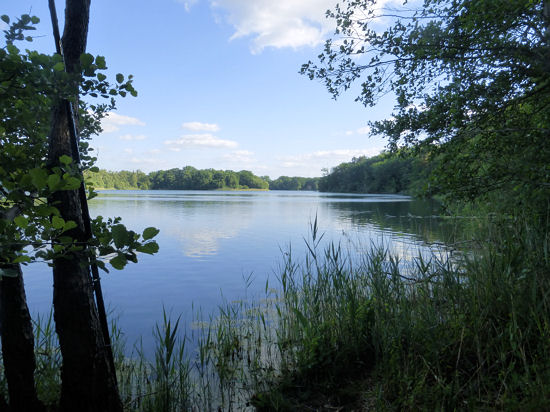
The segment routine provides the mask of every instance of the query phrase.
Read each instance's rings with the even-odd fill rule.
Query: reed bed
[[[494,409],[517,410],[545,409],[550,403],[550,236],[545,225],[509,218],[498,221],[476,221],[475,233],[467,244],[471,247],[451,257],[447,254],[419,255],[404,263],[384,246],[372,245],[352,254],[336,244],[321,242],[316,220],[312,225],[305,256],[295,257],[290,249],[284,253],[276,281],[266,283],[263,296],[222,304],[216,313],[205,316],[197,310],[195,326],[191,332],[180,323],[180,319],[164,312],[163,321],[154,327],[156,346],[154,359],[147,359],[138,343],[129,357],[120,329],[114,324],[112,329],[120,393],[128,411],[285,410],[449,410]],[[54,410],[59,393],[59,369],[61,361],[50,318],[36,321],[37,380],[40,397]]]

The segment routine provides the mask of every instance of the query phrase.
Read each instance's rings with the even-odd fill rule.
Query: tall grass
[[[147,359],[137,344],[131,356],[125,356],[125,344],[116,325],[113,330],[120,390],[126,409],[140,411],[221,410],[293,410],[368,409],[393,410],[502,409],[521,410],[546,409],[550,403],[550,235],[545,225],[508,218],[495,221],[476,220],[475,232],[468,244],[472,247],[451,257],[419,255],[408,262],[402,261],[386,247],[372,245],[352,254],[335,244],[322,244],[316,221],[312,225],[305,256],[295,257],[291,250],[285,253],[274,285],[266,284],[263,296],[222,304],[217,313],[204,317],[198,310],[194,331],[186,335],[178,317],[174,319],[165,312],[161,323],[155,327],[156,349],[154,359]],[[59,353],[55,347],[50,323],[37,323],[37,351],[40,355],[38,374],[44,378],[39,389],[40,397],[54,405],[59,394]]]

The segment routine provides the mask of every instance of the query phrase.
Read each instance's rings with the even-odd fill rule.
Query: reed
[[[128,411],[235,410],[289,410],[338,408],[359,410],[366,409],[544,409],[550,398],[550,236],[546,225],[512,217],[490,218],[470,220],[475,231],[459,250],[400,258],[386,246],[370,245],[358,251],[323,241],[316,220],[312,223],[305,255],[296,257],[290,248],[284,254],[274,284],[267,282],[262,296],[249,296],[243,300],[223,303],[216,313],[205,316],[197,309],[194,329],[183,327],[179,318],[164,312],[162,322],[154,327],[156,346],[154,358],[149,360],[138,343],[128,355],[127,345],[115,322],[112,331],[120,393]],[[54,410],[59,395],[59,376],[60,358],[50,317],[38,319],[35,325],[39,395]],[[0,381],[0,386],[5,394],[5,381]]]

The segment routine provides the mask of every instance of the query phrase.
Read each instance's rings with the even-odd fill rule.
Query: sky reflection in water
[[[322,194],[314,192],[261,192],[137,191],[104,191],[90,203],[91,214],[107,217],[120,216],[127,227],[138,232],[151,225],[161,229],[157,239],[161,250],[156,256],[140,255],[138,264],[130,264],[122,271],[111,270],[109,274],[101,275],[106,302],[116,315],[129,343],[133,343],[141,336],[146,347],[152,343],[151,332],[154,324],[161,319],[163,306],[174,314],[182,314],[188,326],[192,321],[192,303],[208,314],[225,298],[231,300],[244,296],[246,278],[251,275],[254,281],[247,293],[251,295],[264,289],[267,277],[273,286],[276,282],[276,267],[282,262],[281,253],[288,250],[291,244],[293,255],[300,260],[305,253],[304,240],[308,235],[310,225],[317,215],[319,231],[325,234],[323,242],[336,241],[356,253],[372,244],[384,243],[403,259],[409,259],[426,250],[426,243],[443,239],[438,220],[430,217],[434,212],[432,205],[426,202],[410,201],[409,197],[385,195]],[[31,265],[25,269],[25,280],[31,313],[48,313],[51,306],[51,271],[44,265]]]

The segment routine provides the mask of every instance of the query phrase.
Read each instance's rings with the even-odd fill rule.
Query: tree
[[[327,41],[318,63],[309,62],[302,67],[301,73],[323,80],[329,92],[335,97],[358,81],[362,84],[357,99],[365,105],[375,105],[381,96],[389,92],[395,94],[396,102],[393,118],[372,124],[374,133],[385,134],[389,140],[389,147],[394,150],[400,146],[431,147],[432,156],[442,159],[433,176],[441,192],[462,199],[478,199],[501,193],[513,204],[525,206],[534,202],[545,207],[549,195],[550,127],[550,2],[546,0],[425,0],[418,9],[407,6],[395,9],[377,7],[377,0],[346,0],[326,15],[337,22],[335,38]],[[391,22],[386,28],[380,28],[385,20]]]
[[[106,68],[104,57],[78,54],[74,72],[65,71],[61,55],[50,56],[27,50],[22,54],[13,42],[33,39],[23,33],[39,22],[38,18],[24,15],[6,30],[6,45],[0,49],[0,143],[0,277],[1,283],[0,306],[3,357],[11,410],[42,410],[36,396],[33,377],[35,365],[32,330],[26,302],[20,265],[41,260],[55,261],[57,299],[66,300],[56,308],[56,319],[60,319],[57,329],[63,352],[63,368],[62,409],[107,410],[118,408],[117,395],[103,396],[106,382],[98,378],[101,360],[94,359],[92,367],[86,363],[87,358],[73,355],[89,343],[86,338],[97,331],[87,331],[77,323],[66,322],[73,312],[77,313],[87,305],[93,309],[95,303],[89,295],[91,280],[77,277],[86,271],[88,263],[95,263],[106,269],[102,259],[111,254],[110,264],[119,270],[129,261],[137,261],[136,252],[155,253],[159,246],[151,240],[158,231],[148,227],[141,236],[125,229],[118,218],[105,221],[99,217],[91,223],[96,237],[89,239],[82,237],[82,218],[76,213],[73,220],[65,207],[70,203],[59,203],[58,199],[69,199],[82,184],[82,176],[74,157],[80,157],[82,167],[90,168],[94,160],[84,139],[77,148],[63,151],[54,143],[48,154],[48,142],[52,105],[56,102],[56,113],[52,136],[52,142],[60,141],[67,126],[67,115],[62,113],[61,105],[64,100],[74,99],[79,89],[92,97],[102,96],[111,99],[109,104],[79,102],[80,138],[85,139],[100,130],[99,121],[106,111],[114,109],[113,95],[135,94],[130,77],[125,81],[123,75],[117,75],[117,85],[111,85],[100,71]],[[82,3],[68,2],[67,10],[80,15]],[[71,295],[70,288],[82,280],[84,292]],[[62,260],[79,264],[75,272],[66,270]],[[68,13],[67,25],[76,23],[75,14]],[[96,356],[106,346],[97,339]],[[5,23],[10,23],[9,16],[0,16]],[[69,314],[59,313],[58,309],[66,310]]]
[[[48,73],[55,63],[46,56],[35,53],[20,54],[14,43],[25,38],[25,31],[33,30],[38,18],[25,15],[14,22],[5,33],[5,45],[0,50],[0,110],[2,121],[0,125],[0,225],[0,325],[3,361],[8,387],[10,409],[14,411],[24,410],[35,411],[44,409],[37,396],[34,377],[36,365],[34,354],[34,338],[30,314],[28,309],[20,264],[26,262],[26,256],[22,253],[25,243],[23,239],[29,219],[20,213],[24,210],[34,209],[37,213],[40,206],[34,208],[34,201],[23,195],[25,189],[34,190],[24,183],[29,171],[42,165],[46,152],[45,138],[47,125],[36,121],[37,117],[49,116],[50,102],[48,95],[52,90],[52,83],[42,81],[46,76],[40,69]],[[4,23],[10,24],[9,16],[1,16]]]
[[[122,406],[118,391],[111,349],[108,345],[102,330],[94,296],[87,255],[84,248],[73,250],[71,254],[53,260],[54,294],[53,299],[55,323],[63,358],[61,399],[60,404],[61,410],[122,411]],[[68,0],[66,5],[63,38],[61,39],[65,69],[68,74],[81,73],[80,57],[85,52],[89,20],[90,0]],[[53,118],[49,141],[48,163],[50,167],[62,167],[61,160],[64,157],[78,165],[80,162],[76,139],[72,105],[68,99],[61,98],[54,102]],[[63,220],[75,222],[74,227],[68,233],[79,243],[86,243],[89,238],[87,227],[89,216],[83,211],[87,201],[81,197],[78,189],[55,192],[48,199],[49,204],[57,207]],[[57,29],[56,18],[52,8],[52,20],[54,24],[54,34]]]

